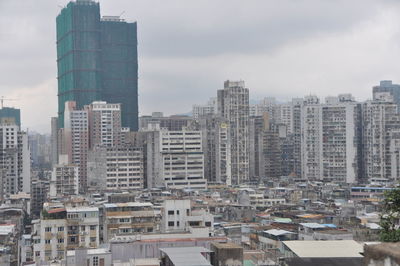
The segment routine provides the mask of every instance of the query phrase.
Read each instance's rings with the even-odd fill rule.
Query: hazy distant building
[[[192,110],[192,114],[194,119],[195,118],[196,119],[200,117],[205,116],[213,115],[217,113],[217,98],[213,97],[204,105],[193,105]]]
[[[193,122],[193,117],[188,116],[184,115],[174,115],[166,117],[164,117],[162,113],[158,112],[154,112],[151,116],[141,116],[139,120],[140,128],[141,131],[146,130],[148,130],[152,128],[164,128],[168,130],[175,131],[179,131],[183,129],[183,128],[187,128],[190,127]]]
[[[231,165],[229,129],[228,125],[224,119],[214,115],[210,115],[208,116],[200,116],[198,119],[199,125],[202,135],[202,141],[204,156],[204,169],[205,177],[209,182],[216,183],[231,184]]]
[[[65,101],[75,101],[77,109],[81,109],[86,105],[99,100],[107,101],[109,103],[122,103],[122,125],[136,131],[138,127],[138,69],[137,46],[137,23],[128,23],[117,16],[100,17],[100,3],[90,0],[79,0],[69,3],[61,11],[57,18],[57,55],[58,77],[58,114],[60,127],[64,128],[64,115]]]
[[[232,185],[238,185],[249,181],[249,90],[245,86],[244,81],[228,81],[230,80],[224,82],[224,89],[218,91],[218,115],[223,118],[226,119],[229,129],[231,165],[231,181]]]
[[[380,81],[380,85],[376,86],[373,87],[373,99],[377,99],[376,98],[379,93],[386,92],[390,93],[390,94],[393,98],[394,104],[395,102],[398,106],[398,110],[400,106],[400,85],[398,84],[393,84],[391,80],[383,80],[385,81]]]
[[[51,162],[52,166],[58,163],[58,159],[59,149],[58,151],[59,143],[58,144],[59,137],[58,118],[59,117],[52,117],[51,120],[51,138],[50,142],[51,148]]]

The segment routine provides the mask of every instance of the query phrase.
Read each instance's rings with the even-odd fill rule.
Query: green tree
[[[383,207],[380,224],[382,228],[380,232],[380,237],[381,241],[386,242],[400,242],[399,216],[400,218],[400,189],[398,188],[385,192],[383,203]]]

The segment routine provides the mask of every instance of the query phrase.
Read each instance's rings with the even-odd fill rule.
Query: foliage
[[[380,232],[380,237],[381,241],[386,242],[400,242],[399,216],[400,218],[400,189],[398,188],[385,192],[383,203],[383,207],[380,224],[382,228]]]

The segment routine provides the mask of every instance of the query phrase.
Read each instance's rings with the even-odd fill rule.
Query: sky
[[[292,98],[312,94],[322,98],[343,93],[352,93],[360,102],[372,97],[372,86],[379,84],[380,80],[390,80],[400,84],[400,1],[390,0],[385,1],[365,0],[254,0],[250,1],[236,0],[100,0],[102,15],[120,15],[128,21],[138,21],[139,82],[139,107],[140,115],[150,114],[154,111],[163,111],[166,115],[189,112],[192,105],[205,103],[210,97],[215,97],[217,89],[222,89],[224,80],[244,80],[250,91],[250,98],[256,100],[266,97],[274,97],[280,101],[288,101]],[[68,0],[0,0],[0,96],[15,100],[4,101],[5,106],[21,108],[23,128],[42,133],[50,133],[50,117],[57,114],[57,101],[55,19],[61,8],[67,4]]]

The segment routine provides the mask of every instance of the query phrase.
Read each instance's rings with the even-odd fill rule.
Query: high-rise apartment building
[[[245,86],[244,81],[228,81],[230,80],[224,82],[224,89],[218,91],[218,115],[223,118],[226,119],[229,129],[230,146],[231,150],[230,154],[231,158],[231,179],[232,185],[238,185],[249,181],[249,90]]]
[[[85,191],[87,186],[87,173],[86,169],[87,165],[87,157],[89,146],[89,114],[88,110],[77,110],[75,102],[65,102],[64,123],[64,128],[61,132],[63,144],[59,154],[66,154],[68,159],[68,164],[73,164],[79,167],[79,185],[81,191]]]
[[[337,97],[328,97],[325,104],[320,103],[319,99],[315,96],[307,96],[302,107],[301,119],[302,133],[302,164],[303,178],[310,180],[321,180],[338,182],[355,183],[360,176],[360,163],[361,149],[360,142],[361,134],[360,105],[356,103],[351,95],[340,95]]]
[[[111,104],[106,102],[102,102],[96,101],[85,107],[88,111],[89,115],[90,139],[90,147],[92,148],[96,146],[106,146],[111,147],[120,145],[122,136],[121,127],[121,104]]]
[[[26,132],[21,131],[19,126],[14,123],[14,120],[13,123],[0,123],[0,176],[2,188],[1,195],[8,194],[15,194],[19,192],[24,192],[29,193],[31,186],[30,182],[31,172],[30,173],[31,163],[28,141],[28,137]]]
[[[137,48],[137,23],[128,23],[119,17],[100,17],[100,4],[92,0],[76,0],[75,2],[71,1],[67,6],[63,8],[57,18],[57,55],[58,77],[58,115],[60,128],[64,128],[64,115],[65,101],[76,101],[77,110],[95,101],[102,100],[111,103],[122,103],[122,125],[136,131],[138,127],[138,71]]]
[[[366,178],[371,179],[377,178],[396,179],[400,178],[396,171],[392,171],[392,162],[395,163],[397,155],[396,141],[400,127],[400,117],[398,113],[398,106],[394,103],[392,94],[391,96],[389,92],[383,92],[379,93],[374,93],[374,100],[363,103],[362,109],[363,129],[363,135],[364,169]]]
[[[202,141],[204,156],[204,169],[205,177],[209,182],[230,185],[231,183],[230,145],[229,132],[228,133],[229,128],[227,123],[223,118],[213,115],[209,115],[207,116],[200,116],[198,119],[199,127],[202,134]]]
[[[5,122],[9,123],[12,122],[16,124],[17,126],[21,127],[21,118],[20,109],[18,109],[10,107],[2,107],[0,110],[0,123],[4,123]]]
[[[97,189],[111,191],[117,191],[138,190],[144,188],[144,172],[143,153],[142,149],[128,145],[122,145],[117,147],[109,147],[103,146],[95,147],[89,152],[88,165],[88,185],[94,192],[97,187]]]
[[[393,84],[391,80],[382,80],[384,81],[380,81],[380,85],[376,86],[373,87],[373,99],[376,99],[377,95],[379,95],[379,93],[386,92],[390,93],[390,94],[393,98],[394,104],[395,102],[398,106],[398,110],[400,110],[400,85],[396,84]]]
[[[79,166],[72,164],[68,164],[67,155],[62,155],[59,164],[55,165],[53,169],[50,181],[50,189],[49,193],[50,197],[66,197],[72,195],[77,195],[79,192]]]

